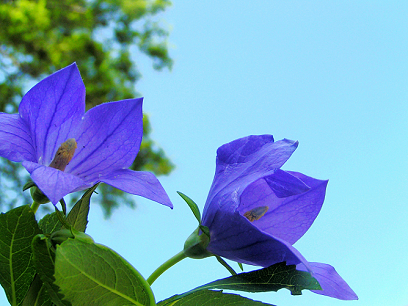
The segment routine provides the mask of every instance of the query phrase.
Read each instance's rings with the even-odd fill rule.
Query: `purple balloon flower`
[[[309,262],[292,246],[309,228],[319,213],[324,200],[327,181],[315,179],[299,173],[280,170],[281,166],[285,163],[298,146],[298,142],[285,139],[275,142],[271,135],[261,135],[242,138],[223,145],[217,150],[216,173],[206,203],[203,214],[202,225],[207,226],[210,232],[210,241],[206,249],[212,253],[238,262],[265,267],[285,261],[289,264],[295,264],[299,270],[309,271],[319,282],[323,290],[313,291],[316,293],[346,300],[357,299],[357,295],[337,273],[332,266],[326,264]]]
[[[127,169],[133,162],[138,152],[142,139],[143,127],[142,98],[105,103],[91,109],[85,113],[85,87],[75,63],[54,73],[37,84],[24,96],[20,104],[18,114],[0,113],[0,156],[15,162],[21,162],[30,174],[33,181],[54,205],[66,195],[72,192],[86,189],[100,182],[105,183],[129,193],[141,196],[165,205],[172,207],[171,201],[155,176],[148,172],[138,172]]]

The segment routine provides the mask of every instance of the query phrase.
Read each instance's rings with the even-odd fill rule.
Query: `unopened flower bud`
[[[209,243],[210,239],[205,233],[201,232],[200,227],[199,227],[189,236],[184,245],[184,254],[188,257],[196,259],[200,259],[208,257],[214,255],[206,250],[207,247]]]
[[[38,203],[39,204],[45,204],[49,202],[51,202],[50,201],[39,188],[35,186],[30,189],[31,196],[34,202]]]

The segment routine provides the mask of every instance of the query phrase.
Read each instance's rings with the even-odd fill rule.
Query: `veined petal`
[[[95,182],[99,180],[99,177],[106,175],[115,170],[129,167],[134,160],[137,154],[141,143],[143,131],[142,98],[101,104],[91,109],[86,113],[76,134],[72,136],[76,141],[78,147],[72,160],[65,170],[67,172],[78,176],[88,182]]]
[[[251,183],[261,178],[272,174],[285,163],[297,147],[298,142],[286,139],[274,142],[272,135],[261,135],[259,136],[251,136],[239,139],[220,147],[217,151],[217,162],[215,175],[204,210],[204,214],[210,208],[212,200],[221,190],[223,194],[229,190],[240,190],[240,193]]]
[[[239,169],[244,171],[250,168],[252,173],[255,166],[257,169],[264,167],[269,170],[281,167],[289,158],[296,149],[299,142],[286,139],[280,140],[274,143],[272,135],[260,135],[258,136],[250,136],[233,141],[220,147],[217,151],[217,163],[216,174],[230,169],[228,167],[234,166],[236,172]]]
[[[306,259],[290,244],[278,238],[261,231],[251,224],[251,222],[237,212],[232,214],[219,209],[216,213],[211,223],[203,223],[203,225],[209,227],[210,231],[210,242],[207,248],[210,252],[237,262],[266,267],[276,263],[285,261],[289,264],[297,264],[302,263],[306,266],[308,266]]]
[[[26,124],[31,134],[37,155],[35,160],[43,165],[48,165],[51,161],[55,153],[60,145],[69,138],[69,134],[77,127],[84,113],[85,107],[85,87],[75,63],[67,67],[58,71],[36,84],[23,98],[19,108],[20,115]]]
[[[332,266],[327,264],[314,262],[309,262],[312,274],[318,281],[323,290],[311,290],[315,293],[343,300],[356,300],[359,298],[355,293],[336,271]],[[307,271],[306,267],[302,264],[299,264],[296,268],[302,271]]]
[[[100,182],[103,182],[121,190],[125,192],[141,196],[167,206],[174,208],[167,194],[155,176],[155,175],[149,172],[139,171],[134,171],[127,169],[121,169],[113,172],[100,178]]]
[[[28,161],[23,161],[22,165],[24,166],[31,175],[31,177],[34,182],[38,187],[48,198],[54,205],[58,203],[64,196],[72,192],[92,187],[93,186],[85,182],[81,179],[71,174],[63,172],[59,170]]]
[[[225,144],[218,148],[217,153],[217,159],[220,163],[229,164],[241,163],[245,162],[247,158],[261,149],[265,145],[273,143],[274,139],[272,135],[253,135],[244,137]]]
[[[33,145],[29,130],[22,120],[18,114],[12,114],[0,113],[0,156],[4,157],[12,161],[16,162],[20,162],[24,160],[36,161],[36,152]]]
[[[305,234],[316,218],[320,211],[324,201],[326,188],[328,181],[315,179],[299,173],[293,172],[288,172],[292,175],[298,178],[310,187],[310,190],[300,194],[287,197],[283,199],[279,199],[273,195],[265,194],[264,202],[275,203],[271,205],[267,213],[259,220],[253,222],[258,228],[274,236],[293,244]]]
[[[280,169],[276,169],[273,173],[263,178],[268,185],[277,197],[281,198],[285,198],[291,196],[303,193],[311,189],[304,182],[287,172]]]

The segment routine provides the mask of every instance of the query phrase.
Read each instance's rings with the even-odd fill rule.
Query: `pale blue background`
[[[98,242],[109,246],[121,254],[146,277],[159,265],[182,249],[185,239],[198,226],[187,206],[176,193],[178,189],[195,200],[202,210],[214,174],[216,149],[226,142],[252,134],[273,134],[276,140],[284,138],[298,140],[301,145],[282,169],[298,171],[320,179],[330,179],[322,211],[310,229],[294,246],[309,260],[332,264],[359,296],[359,301],[346,302],[306,292],[301,296],[291,296],[288,290],[263,294],[242,294],[259,300],[282,306],[313,305],[408,306],[408,211],[407,204],[408,163],[407,159],[408,123],[408,2],[398,1],[175,1],[173,7],[161,16],[172,28],[170,37],[171,55],[176,61],[172,72],[154,72],[145,56],[134,54],[145,76],[136,89],[145,96],[144,109],[150,116],[153,128],[153,137],[178,167],[170,176],[159,178],[174,204],[174,210],[137,197],[138,206],[136,210],[124,207],[114,213],[111,219],[105,221],[99,206],[92,206],[88,233]],[[186,259],[166,272],[152,286],[158,301],[177,293],[181,293],[212,280],[228,276],[228,272],[213,258],[201,260]]]

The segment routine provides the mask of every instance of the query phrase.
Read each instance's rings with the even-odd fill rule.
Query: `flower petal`
[[[285,139],[273,143],[273,137],[270,135],[263,135],[259,136],[251,136],[239,139],[220,147],[217,151],[217,163],[215,176],[204,208],[203,217],[207,214],[211,215],[211,210],[220,208],[217,206],[213,208],[213,198],[217,196],[220,192],[227,194],[237,193],[237,197],[250,184],[261,178],[275,173],[276,169],[280,168],[297,148],[298,142]]]
[[[272,135],[252,135],[250,136],[244,137],[233,141],[229,143],[225,144],[218,148],[217,153],[217,158],[220,163],[228,164],[241,163],[245,162],[247,157],[255,153],[265,145],[275,142]]]
[[[48,165],[61,144],[69,138],[69,134],[79,123],[84,113],[85,105],[85,87],[75,63],[67,67],[58,71],[44,79],[32,88],[23,98],[19,108],[20,115],[26,124],[33,139],[33,143],[37,152],[35,160],[44,165]]]
[[[72,192],[85,189],[92,187],[92,185],[88,184],[81,179],[71,174],[63,172],[59,170],[28,161],[23,161],[22,165],[24,166],[31,175],[31,177],[34,182],[38,187],[48,198],[54,205],[61,199],[66,195]]]
[[[155,175],[149,172],[139,171],[134,171],[127,169],[121,169],[113,172],[100,178],[100,181],[110,185],[123,191],[129,193],[141,196],[167,206],[174,208],[167,194],[155,176]]]
[[[76,139],[78,147],[73,158],[64,171],[71,173],[80,177],[86,181],[94,183],[99,180],[99,177],[106,175],[115,170],[129,167],[134,160],[138,152],[142,138],[143,131],[142,98],[101,104],[93,108],[86,113],[76,134],[71,137]]]
[[[202,223],[210,229],[210,242],[207,248],[210,252],[237,262],[266,267],[276,263],[285,261],[289,264],[299,264],[301,261],[306,267],[308,264],[304,257],[289,243],[261,231],[245,218],[237,212],[231,214],[223,210],[218,210],[215,214],[214,218],[211,223]]]
[[[235,171],[239,170],[244,171],[250,169],[252,173],[254,168],[259,169],[263,167],[267,168],[269,170],[281,167],[289,158],[298,146],[298,142],[286,139],[275,142],[274,143],[272,135],[261,135],[257,136],[250,136],[233,141],[222,146],[217,151],[217,166],[216,173],[227,171],[229,167],[234,166]],[[230,170],[226,172],[230,175]]]
[[[277,197],[281,198],[285,198],[294,195],[300,194],[306,192],[311,188],[304,183],[304,182],[287,172],[280,169],[276,169],[273,173],[263,178],[272,190]]]
[[[359,298],[355,293],[343,279],[336,271],[332,266],[327,264],[314,262],[309,262],[310,266],[312,270],[312,274],[318,281],[323,290],[311,290],[315,293],[343,300],[356,300]],[[296,269],[303,271],[308,271],[303,264],[299,264]]]
[[[12,114],[0,113],[0,156],[4,157],[12,161],[16,162],[20,162],[24,160],[36,161],[36,154],[29,131],[23,121],[18,114]]]
[[[260,229],[274,236],[293,244],[305,234],[312,224],[320,211],[324,201],[326,188],[328,180],[318,180],[296,172],[288,172],[310,186],[310,190],[303,193],[285,198],[278,198],[270,191],[264,191],[266,188],[258,183],[258,186],[253,190],[252,195],[253,200],[258,196],[258,201],[248,207],[244,206],[240,206],[239,210],[242,214],[256,206],[268,206],[269,208],[266,214],[258,220],[254,221],[254,225]],[[241,202],[249,202],[244,191],[241,197]]]

